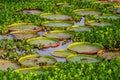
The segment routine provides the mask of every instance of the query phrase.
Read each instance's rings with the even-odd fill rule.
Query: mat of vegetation
[[[16,79],[23,80],[37,80],[35,79],[42,80],[62,80],[60,79],[65,80],[99,80],[97,79],[102,80],[118,80],[120,79],[120,75],[119,73],[120,69],[120,65],[118,60],[113,60],[109,62],[107,61],[105,61],[101,63],[97,64],[87,64],[71,63],[57,63],[56,66],[58,67],[52,68],[42,68],[43,73],[40,72],[40,69],[39,72],[35,72],[36,69],[38,69],[38,68],[35,68],[34,72],[33,70],[32,70],[26,73],[24,73],[24,74],[18,71],[15,72],[15,71],[8,70],[7,72],[0,71],[0,75],[1,75],[0,79],[3,80],[11,80],[15,79],[18,80]]]
[[[42,80],[120,80],[120,23],[120,3],[116,2],[103,1],[93,0],[16,0],[12,1],[8,0],[0,0],[0,66],[0,80],[13,80],[13,79],[17,80],[21,79],[26,80],[37,80],[35,79]],[[53,53],[49,51],[49,55],[43,56],[38,53],[35,49],[46,51],[49,49],[54,49],[57,47],[61,47],[63,43],[66,44],[67,40],[71,40],[72,44],[66,45],[67,49],[61,52]],[[89,43],[89,46],[83,46],[77,45],[78,47],[74,48],[75,44],[73,46],[74,49],[68,48],[70,45],[77,43],[85,43]],[[97,42],[97,45],[101,45],[100,49],[97,48],[97,51],[88,47]],[[85,21],[84,26],[79,25],[75,27],[75,23],[80,23],[80,20],[84,17]],[[62,62],[58,62],[56,57],[63,58],[67,60],[63,64]],[[84,52],[88,53],[79,57],[78,52],[79,48],[85,51],[80,52],[79,54],[83,54]],[[21,59],[25,59],[24,66],[20,61]],[[75,54],[69,55],[72,53],[65,52],[69,50]],[[90,54],[92,51],[95,55]],[[26,65],[28,60],[28,65],[33,65],[31,66]],[[37,53],[39,57],[35,57]],[[89,63],[89,61],[93,62],[95,63]],[[60,49],[56,49],[55,52]],[[94,62],[94,58],[96,61],[98,62]],[[55,32],[56,30],[59,34]],[[42,35],[39,33],[43,33]],[[96,60],[100,59],[100,61]]]

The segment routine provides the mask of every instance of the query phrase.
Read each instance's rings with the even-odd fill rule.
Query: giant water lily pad
[[[50,66],[42,66],[36,67],[24,68],[20,68],[13,71],[16,72],[17,72],[25,74],[28,73],[32,73],[43,74],[44,73],[44,69],[56,68],[57,66],[52,65]]]
[[[46,28],[64,28],[71,27],[73,24],[73,22],[65,21],[45,21],[47,22],[43,22],[42,25],[43,26]]]
[[[70,62],[85,63],[97,63],[101,61],[101,59],[93,56],[91,55],[84,55],[80,54],[82,55],[71,55],[67,57],[67,61]]]
[[[120,6],[113,6],[115,7],[111,7],[110,10],[110,11],[114,12],[118,14],[120,14]]]
[[[51,56],[41,56],[39,59],[41,63],[45,63],[45,65],[52,65],[57,62],[57,60]]]
[[[120,16],[117,15],[105,14],[101,16],[95,16],[96,19],[120,19]]]
[[[99,1],[97,0],[79,0],[78,1],[86,2],[90,2]]]
[[[12,70],[17,69],[20,67],[19,65],[11,61],[7,60],[0,60],[0,70],[7,71],[8,68]]]
[[[37,9],[26,9],[19,11],[20,13],[29,14],[37,15],[42,13],[42,11]]]
[[[43,13],[45,14],[41,14],[40,16],[45,19],[54,20],[72,20],[72,17],[67,15],[59,14],[55,14],[47,13]]]
[[[78,53],[89,54],[94,54],[103,49],[104,47],[101,45],[97,43],[92,43],[92,44],[88,42],[76,42],[74,43],[73,43],[67,46],[69,47],[66,47],[70,50],[74,51]]]
[[[72,11],[76,14],[83,16],[84,16],[91,15],[89,16],[97,15],[101,15],[102,13],[101,12],[89,9],[80,9]]]
[[[43,48],[55,47],[59,46],[59,41],[56,39],[49,38],[43,37],[39,37],[37,38],[32,38],[27,40],[27,42],[31,43],[30,44],[35,46],[38,47],[41,45],[43,46]]]
[[[23,65],[28,67],[31,67],[31,66],[49,66],[49,65],[52,65],[58,61],[54,58],[50,56],[38,56],[38,55],[28,55],[28,56],[25,56],[21,58],[18,60]],[[30,57],[29,57],[30,56]]]
[[[23,73],[24,74],[32,72],[32,73],[43,74],[43,72],[42,68],[38,67],[33,67],[29,68],[22,68],[14,70],[16,72]]]
[[[113,3],[114,2],[106,1],[97,1],[93,3],[97,4],[106,5],[112,5]]]
[[[14,31],[9,33],[16,39],[19,40],[23,40],[31,38],[39,37],[39,34],[35,33],[36,32],[24,31]]]
[[[74,7],[74,5],[70,5],[69,3],[56,3],[56,6],[67,7]]]
[[[9,31],[16,31],[23,30],[35,32],[38,32],[42,30],[42,28],[38,26],[34,25],[31,23],[16,23],[14,24],[8,25],[9,29]]]
[[[114,51],[110,51],[108,52],[104,52],[100,54],[97,54],[98,56],[103,58],[109,60],[116,58],[118,56],[120,56],[120,51],[116,51],[112,52]]]
[[[67,29],[70,31],[78,32],[87,31],[91,31],[92,28],[83,26],[84,27],[71,27]]]
[[[58,50],[53,51],[55,52],[51,52],[51,55],[56,56],[54,57],[64,58],[70,55],[73,55],[77,53],[69,50],[60,49]]]
[[[68,32],[61,30],[55,30],[53,31],[44,33],[43,35],[48,38],[55,38],[61,40],[66,39],[70,39],[71,38],[71,34]]]
[[[94,26],[101,27],[108,26],[112,26],[112,24],[110,23],[104,22],[100,22],[90,21],[85,25]]]

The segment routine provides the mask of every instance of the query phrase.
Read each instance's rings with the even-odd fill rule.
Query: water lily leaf
[[[81,54],[77,55],[71,55],[67,57],[67,61],[70,62],[84,63],[96,63],[101,62],[101,59],[93,56],[91,55],[86,55]]]
[[[56,39],[49,38],[43,37],[39,37],[37,38],[32,38],[27,40],[27,42],[31,43],[29,44],[36,46],[34,47],[39,47],[41,44],[43,48],[56,47],[60,45],[59,41]]]
[[[18,69],[20,66],[18,64],[8,60],[0,60],[0,70],[7,71],[8,68],[12,70]]]
[[[46,28],[64,28],[71,27],[73,24],[73,22],[67,21],[45,21],[47,22],[43,22],[42,25],[43,26]]]
[[[21,31],[19,30],[28,31],[37,32],[42,31],[42,28],[31,23],[16,23],[14,24],[8,25],[9,29],[9,31]]]
[[[33,56],[35,55],[31,56],[30,54],[30,58],[28,55],[26,58],[26,56],[19,59],[19,62],[23,65],[27,67],[40,66],[47,66],[52,65],[57,62],[57,60],[51,56],[41,56],[37,57],[39,56]]]
[[[90,9],[80,9],[72,11],[76,14],[83,16],[84,16],[91,15],[89,16],[98,15],[102,15],[102,13],[101,12]]]
[[[40,18],[51,20],[63,20],[67,21],[72,20],[72,17],[67,15],[59,14],[46,13],[44,13],[40,15],[42,17]]]
[[[101,27],[108,26],[112,26],[112,24],[111,23],[103,22],[99,22],[91,21],[87,21],[89,22],[85,25],[92,26]]]
[[[70,39],[71,38],[71,34],[69,32],[61,30],[56,30],[48,32],[47,32],[42,35],[48,38],[53,38],[61,40],[66,39]]]
[[[100,44],[96,43],[92,43],[92,44],[88,42],[75,42],[73,43],[67,46],[69,47],[66,47],[70,50],[74,51],[78,53],[89,54],[94,54],[103,49],[105,48]]]
[[[70,55],[75,54],[77,53],[69,50],[60,49],[58,50],[53,51],[55,52],[51,52],[51,55],[56,56],[54,57],[64,58]]]
[[[101,16],[95,16],[96,19],[115,19],[113,20],[117,19],[120,19],[120,16],[117,15],[105,14]]]
[[[44,73],[42,69],[43,68],[37,67],[32,67],[30,68],[21,68],[14,70],[14,72],[18,72],[24,74],[32,72],[32,73],[43,74]]]
[[[22,10],[18,11],[18,12],[26,14],[29,14],[38,15],[42,13],[42,11],[38,9],[26,9]]]
[[[9,33],[16,39],[19,40],[25,40],[31,38],[39,37],[39,34],[35,33],[36,32],[24,31],[14,31]]]
[[[67,29],[70,31],[78,32],[91,31],[92,28],[88,27],[83,27],[85,26],[81,27],[71,27]]]

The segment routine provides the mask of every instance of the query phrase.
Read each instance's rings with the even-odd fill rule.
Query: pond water
[[[59,46],[55,48],[42,49],[42,50],[35,49],[39,54],[43,56],[44,55],[50,55],[51,57],[51,54],[50,53],[56,50],[61,49],[67,49],[67,46],[72,43],[72,40],[69,40],[66,44],[62,45],[62,41],[60,41],[60,46]],[[58,62],[66,62],[66,59],[64,58],[60,58],[54,57],[56,58]]]
[[[0,36],[0,40],[3,38],[1,34]]]
[[[55,52],[53,51],[61,49],[67,50],[67,46],[72,43],[72,40],[68,40],[64,45],[62,41],[60,41],[60,45],[59,46],[55,48],[51,48],[39,50],[38,48],[35,48],[35,53],[42,55],[40,56],[47,55],[52,56],[51,53],[51,52]],[[74,26],[85,26],[85,17],[81,17],[83,18],[78,22],[75,22],[74,20]],[[4,35],[0,35],[0,40],[3,39],[10,39],[14,37],[8,33]],[[58,62],[66,62],[66,58],[63,58],[53,57],[56,58]],[[37,33],[41,36],[43,36],[43,34],[47,31],[45,30]],[[21,51],[19,52],[18,50],[19,54],[23,51]],[[105,55],[99,55],[102,56],[107,56]],[[113,55],[112,55],[113,57],[115,56]],[[16,48],[16,50],[17,50],[17,49]],[[111,54],[112,54],[112,53],[111,52]],[[108,57],[109,57],[109,56],[108,55]]]
[[[81,17],[83,18],[78,22],[74,22],[74,26],[84,26],[85,24],[85,17]]]
[[[66,50],[68,45],[72,43],[72,40],[68,40],[64,45],[61,40],[60,42],[60,46],[59,46],[55,48],[51,48],[39,50],[40,49],[35,48],[35,51],[41,55],[41,56],[46,55],[50,55],[51,57],[51,52],[52,52],[59,49],[65,49]],[[74,22],[74,26],[84,26],[85,24],[85,19],[83,16],[82,19],[78,22]],[[0,40],[4,38],[8,39],[13,38],[13,36],[9,34],[5,34],[7,35],[0,35]],[[54,57],[56,58],[58,62],[66,62],[66,58],[60,58]],[[41,36],[45,33],[43,32],[46,32],[46,30],[45,30],[41,32],[39,32],[40,37]]]
[[[56,50],[61,49],[67,49],[67,46],[72,43],[72,40],[67,40],[69,41],[65,44],[62,44],[62,41],[60,41],[60,46],[59,46],[55,48],[50,48],[41,50],[35,49],[40,55],[50,55],[51,57],[51,54],[50,53]],[[83,16],[82,19],[78,22],[74,22],[74,26],[84,26],[85,24],[85,18]],[[58,62],[66,62],[66,58],[60,58],[54,57],[56,58]],[[46,33],[46,30],[42,32],[39,32],[39,33],[41,37],[44,33],[45,31]]]
[[[0,40],[5,39],[9,39],[13,38],[13,36],[9,34],[5,34],[7,35],[0,35]]]

